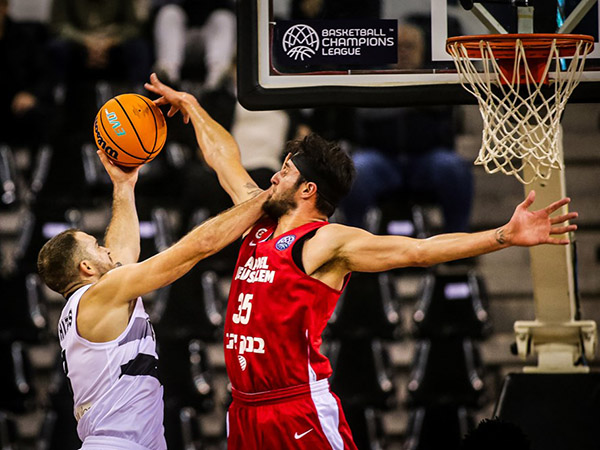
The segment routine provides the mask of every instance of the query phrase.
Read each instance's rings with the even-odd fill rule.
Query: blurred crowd
[[[209,113],[231,132],[239,143],[244,164],[262,187],[269,186],[270,178],[281,164],[283,142],[313,131],[340,142],[353,155],[358,171],[357,183],[335,218],[351,225],[367,227],[366,214],[383,199],[436,203],[442,208],[443,231],[464,231],[468,229],[473,186],[469,165],[454,151],[454,138],[461,121],[452,107],[391,108],[381,109],[328,107],[304,110],[248,111],[237,102],[235,82],[236,22],[234,0],[52,0],[48,21],[16,21],[10,18],[8,0],[0,0],[0,77],[2,83],[0,143],[12,148],[28,148],[31,172],[40,148],[53,148],[48,194],[76,192],[77,174],[86,169],[81,160],[81,147],[90,142],[93,119],[99,107],[112,96],[126,91],[148,95],[142,85],[153,71],[166,83],[195,94]],[[229,206],[227,196],[219,189],[216,179],[197,157],[194,134],[177,119],[169,121],[169,144],[162,163],[179,161],[179,167],[147,169],[168,177],[160,192],[174,194],[182,215],[182,232],[194,209],[200,205],[215,213]],[[427,21],[416,15],[401,21],[399,28],[398,62],[396,70],[414,70],[429,67]],[[333,0],[295,0],[291,2],[292,18],[350,17],[348,11],[367,17],[378,17],[380,6],[376,1],[348,8]],[[140,190],[156,195],[151,186],[155,181],[148,175],[146,187],[141,183]],[[32,176],[25,170],[21,176]]]
[[[20,413],[37,408],[34,385],[29,382],[26,346],[56,341],[49,333],[55,327],[44,305],[44,293],[36,273],[37,253],[46,240],[68,227],[91,230],[82,211],[87,208],[107,210],[112,186],[95,153],[92,132],[94,117],[101,106],[116,94],[133,92],[152,97],[142,86],[152,72],[171,87],[193,93],[210,115],[232,133],[240,148],[243,163],[259,186],[266,188],[285,157],[282,153],[285,142],[315,132],[338,143],[352,155],[358,172],[355,185],[332,219],[378,233],[423,236],[424,228],[407,230],[391,226],[396,218],[415,220],[414,206],[435,205],[442,212],[437,231],[468,231],[473,189],[470,165],[455,151],[454,140],[461,127],[461,117],[452,106],[379,108],[340,107],[336,106],[290,110],[248,111],[236,98],[236,29],[235,0],[49,0],[47,19],[33,20],[11,17],[18,0],[0,0],[0,211],[18,211],[17,241],[11,256],[0,265],[0,282],[4,301],[0,302],[0,359],[6,367],[0,406],[0,430],[12,421],[5,411]],[[184,448],[180,441],[197,435],[193,428],[195,413],[214,411],[214,393],[205,342],[220,342],[223,305],[218,293],[218,276],[230,276],[237,252],[231,247],[199,264],[184,280],[155,294],[150,311],[162,351],[167,436],[172,448]],[[168,141],[158,158],[142,168],[136,189],[142,241],[142,259],[163,249],[205,218],[232,206],[213,172],[203,163],[192,128],[177,117],[167,119]],[[39,441],[51,449],[79,448],[73,433],[72,403],[59,362],[48,389]],[[413,71],[432,68],[427,16],[401,17],[398,28],[398,63],[391,69]],[[381,2],[357,0],[290,0],[290,19],[380,17]],[[361,279],[357,273],[355,290],[366,297],[382,290],[381,302],[385,303],[387,282],[377,277]],[[373,335],[395,340],[398,324],[387,317],[372,321]],[[353,431],[361,441],[360,424],[376,396],[368,389],[358,406]],[[370,336],[364,343],[368,365],[385,349],[373,346]],[[389,409],[396,391],[384,388],[380,403]],[[352,395],[369,384],[351,379]],[[338,323],[342,335],[355,327],[345,325],[344,313]],[[373,371],[375,379],[381,380],[381,372]],[[351,356],[358,356],[353,342]],[[16,441],[18,432],[7,435]],[[345,380],[336,380],[342,390]]]

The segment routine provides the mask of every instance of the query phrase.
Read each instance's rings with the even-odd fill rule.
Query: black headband
[[[291,160],[304,178],[310,182],[314,182],[317,186],[318,192],[323,198],[334,206],[336,206],[346,193],[341,191],[341,189],[334,184],[331,175],[317,169],[313,167],[313,166],[303,153],[292,155]]]

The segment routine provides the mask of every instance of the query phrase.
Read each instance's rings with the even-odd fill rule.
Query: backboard
[[[239,0],[238,5],[238,98],[247,109],[271,109],[312,107],[324,105],[385,106],[474,103],[475,99],[460,86],[454,63],[445,50],[446,38],[452,36],[482,34],[527,32],[561,32],[593,35],[596,44],[593,53],[588,56],[581,83],[570,98],[570,102],[600,102],[600,13],[596,0],[539,0],[532,6],[534,0],[495,0],[490,3],[475,3],[469,11],[469,1],[447,0]]]

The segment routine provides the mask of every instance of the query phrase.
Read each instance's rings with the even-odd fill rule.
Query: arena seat
[[[16,178],[16,170],[14,158],[14,155],[11,148],[6,145],[0,145],[0,209],[4,211],[15,209],[19,205],[18,184]]]
[[[159,291],[150,314],[160,342],[200,339],[209,342],[216,342],[222,338],[223,314],[224,303],[219,292],[217,275],[213,271],[203,272],[201,267],[195,266],[185,275],[171,285],[163,288]]]
[[[387,350],[378,339],[344,339],[346,340],[328,342],[326,354],[330,359],[333,370],[333,374],[330,380],[332,391],[336,393],[344,403],[350,406],[390,409],[395,407],[397,400],[396,387],[391,376],[391,363]]]
[[[159,369],[160,379],[164,386],[165,403],[177,408],[192,407],[199,412],[208,412],[214,410],[214,389],[211,372],[213,368],[209,360],[206,345],[199,340],[162,341],[159,335],[158,340],[159,361],[160,359]]]
[[[202,443],[203,434],[201,428],[199,418],[195,409],[187,407],[180,409],[179,418],[181,425],[182,448],[186,450],[200,450],[203,448]]]
[[[47,306],[47,300],[44,293],[42,281],[37,273],[26,274],[17,273],[6,277],[0,277],[0,290],[3,294],[0,303],[0,340],[5,342],[20,341],[37,344],[46,342],[49,332]]]
[[[0,448],[5,449],[9,449],[16,448],[16,445],[19,441],[19,434],[17,424],[10,415],[5,412],[0,410]]]
[[[412,406],[460,405],[472,407],[479,407],[484,399],[485,386],[482,378],[483,366],[478,349],[469,337],[457,337],[417,341],[414,358],[407,387],[408,393],[408,403]]]
[[[163,342],[159,336],[158,341],[160,379],[164,386],[165,418],[164,417],[165,435],[169,448],[186,448],[194,449],[196,444],[202,433],[196,418],[197,413],[205,413],[213,411],[215,406],[215,392],[212,377],[213,368],[209,361],[205,344],[198,340],[184,341],[185,340]],[[191,443],[191,447],[183,446]]]
[[[353,407],[351,406],[346,408],[344,404],[344,413],[351,430],[353,439],[359,449],[372,450],[381,450],[386,447],[385,436],[383,430],[383,426],[381,412],[372,408]]]
[[[401,334],[401,318],[395,295],[393,283],[389,273],[353,273],[347,286],[340,298],[329,321],[325,336],[335,339],[354,339],[367,338],[398,339]]]
[[[32,369],[29,357],[25,347],[21,342],[16,341],[14,342],[0,342],[0,365],[3,369],[0,376],[0,410],[4,410],[16,413],[24,413],[31,410],[35,405],[36,388],[32,383]]]
[[[491,327],[487,310],[488,299],[485,285],[481,277],[471,271],[466,273],[452,274],[428,273],[423,280],[417,304],[413,313],[413,319],[416,337],[439,338],[463,336],[474,338],[483,338],[490,334]]]
[[[449,450],[459,450],[462,438],[467,432],[474,427],[474,421],[469,410],[463,406],[450,405],[446,406],[430,406],[418,408],[410,412],[407,429],[403,450],[436,450],[440,449]]]
[[[73,399],[62,366],[62,359],[57,351],[55,366],[52,372],[46,400],[45,401],[46,406],[38,435],[37,448],[42,448],[46,450],[76,450],[81,447],[81,443],[76,432],[77,424],[73,414]]]

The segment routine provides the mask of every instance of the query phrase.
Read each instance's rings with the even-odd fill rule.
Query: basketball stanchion
[[[565,195],[564,159],[562,151],[562,134],[560,120],[569,97],[580,81],[587,55],[593,50],[594,40],[593,36],[566,34],[523,34],[506,34],[464,36],[449,38],[446,43],[446,51],[453,57],[460,81],[464,88],[476,97],[484,124],[481,149],[475,163],[483,166],[488,173],[500,172],[514,176],[525,185],[525,192],[536,189],[536,204],[554,202]],[[524,367],[525,372],[561,373],[589,371],[589,366],[580,362],[595,357],[597,334],[595,321],[576,320],[577,303],[571,246],[540,246],[530,250],[536,321],[517,321],[514,326],[518,353],[524,359],[532,353],[538,354],[538,367]],[[564,207],[560,214],[567,213]]]

